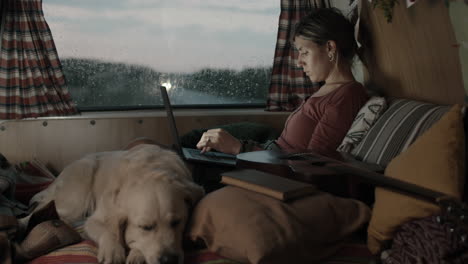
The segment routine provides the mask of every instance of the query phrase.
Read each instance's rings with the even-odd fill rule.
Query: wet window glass
[[[159,84],[167,85],[173,105],[212,105],[235,104],[248,105],[265,104],[273,61],[279,13],[279,3],[271,0],[233,0],[229,1],[201,0],[43,0],[43,7],[47,21],[52,31],[71,94],[78,107],[111,107],[161,105],[162,101],[159,95]]]

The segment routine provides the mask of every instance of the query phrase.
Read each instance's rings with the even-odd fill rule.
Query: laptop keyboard
[[[200,150],[194,149],[187,149],[187,151],[191,154],[189,155],[195,156],[202,159],[209,160],[213,160],[232,159],[236,159],[231,155],[222,153],[212,152],[201,153]]]

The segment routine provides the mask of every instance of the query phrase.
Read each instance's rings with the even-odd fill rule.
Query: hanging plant
[[[375,8],[377,7],[382,9],[384,13],[384,15],[388,23],[389,23],[392,21],[393,15],[393,8],[398,2],[398,0],[373,0],[372,3],[372,7]]]

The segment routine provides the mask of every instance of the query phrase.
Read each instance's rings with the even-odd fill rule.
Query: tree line
[[[162,101],[159,95],[159,85],[164,82],[170,81],[172,85],[176,87],[208,94],[216,97],[233,98],[246,103],[264,102],[266,100],[271,72],[271,67],[246,68],[241,70],[207,68],[191,73],[167,73],[155,71],[149,67],[131,64],[108,62],[90,59],[64,58],[62,62],[63,70],[73,99],[78,106],[118,106],[161,105]]]

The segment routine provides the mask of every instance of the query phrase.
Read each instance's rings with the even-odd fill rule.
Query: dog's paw
[[[128,256],[126,260],[126,264],[141,264],[145,263],[145,259],[141,252],[139,250],[135,249],[131,249]]]
[[[98,259],[99,263],[106,264],[111,264],[124,263],[125,261],[125,251],[123,247],[114,239],[112,239],[106,236],[102,236],[98,244]]]

